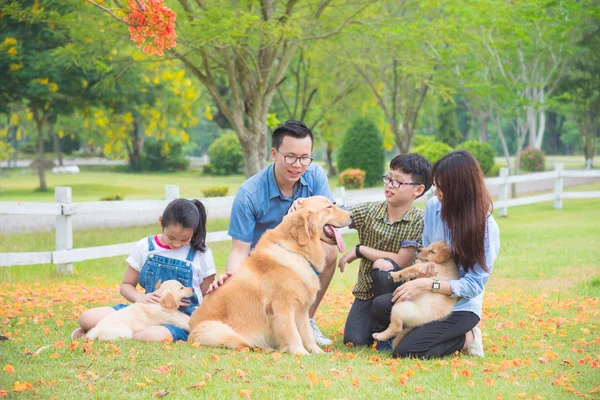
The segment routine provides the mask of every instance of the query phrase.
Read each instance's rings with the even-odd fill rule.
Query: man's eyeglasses
[[[304,156],[303,157],[299,157],[287,155],[284,155],[278,151],[276,152],[283,156],[284,160],[285,163],[289,165],[294,165],[299,159],[301,166],[306,166],[310,165],[313,160],[312,158]]]
[[[398,188],[403,185],[421,185],[420,183],[410,182],[402,182],[392,179],[390,179],[388,175],[383,175],[382,178],[384,185],[391,185],[392,188]]]

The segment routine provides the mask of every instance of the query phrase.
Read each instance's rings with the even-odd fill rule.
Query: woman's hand
[[[206,292],[207,295],[217,289],[224,284],[225,281],[231,277],[234,273],[228,272],[225,273],[211,283]]]
[[[161,295],[156,292],[152,292],[141,296],[136,302],[138,303],[151,304],[158,304],[160,301]]]
[[[397,303],[395,302],[409,300],[413,298],[426,291],[430,291],[432,286],[433,280],[429,278],[419,278],[414,280],[407,282],[398,287],[393,293],[392,302]]]
[[[357,259],[356,255],[356,251],[353,247],[352,249],[343,255],[340,259],[338,263],[338,267],[340,270],[340,272],[344,272],[345,264],[350,263]]]

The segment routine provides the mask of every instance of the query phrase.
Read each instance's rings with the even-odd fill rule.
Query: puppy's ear
[[[158,280],[155,286],[155,291],[158,290],[161,286],[161,280]]]
[[[290,231],[290,235],[295,238],[300,246],[304,246],[308,245],[312,237],[315,235],[318,228],[318,216],[311,210],[304,211],[295,213],[293,222],[292,227]]]
[[[161,299],[159,303],[163,307],[170,310],[176,310],[178,309],[178,305],[173,294],[171,292],[167,292]]]

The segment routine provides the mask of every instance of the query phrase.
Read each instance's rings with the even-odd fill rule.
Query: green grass
[[[166,184],[179,185],[182,197],[191,198],[202,197],[202,189],[208,187],[222,185],[230,186],[228,195],[234,195],[241,183],[246,179],[241,175],[221,177],[204,176],[197,170],[192,169],[184,172],[168,173],[135,173],[121,172],[116,167],[108,171],[90,167],[83,167],[79,174],[71,175],[46,173],[48,192],[38,192],[34,190],[39,186],[39,178],[35,172],[27,169],[8,170],[8,175],[0,178],[0,201],[33,201],[50,202],[54,201],[54,187],[61,186],[68,186],[72,188],[73,202],[97,201],[106,196],[111,196],[118,193],[124,196],[124,200],[160,199],[164,197]]]
[[[373,399],[405,397],[434,397],[496,399],[499,394],[504,398],[571,398],[578,394],[599,397],[598,368],[594,368],[600,361],[600,334],[597,320],[600,307],[600,225],[597,221],[600,200],[565,200],[563,210],[554,210],[551,203],[509,208],[509,218],[497,219],[501,230],[502,250],[487,288],[482,325],[486,358],[482,360],[461,356],[429,361],[397,360],[368,348],[347,348],[341,344],[344,321],[352,300],[350,292],[356,279],[357,263],[350,264],[344,274],[337,273],[316,318],[321,328],[335,343],[324,356],[299,357],[254,351],[196,348],[189,343],[155,344],[122,341],[113,344],[72,342],[68,335],[75,326],[77,315],[87,308],[119,301],[118,288],[124,269],[124,257],[78,263],[72,277],[57,276],[53,265],[0,268],[0,333],[12,339],[0,343],[0,368],[10,365],[16,370],[12,373],[0,371],[0,390],[6,390],[9,398],[150,398],[154,392],[168,391],[168,398],[239,398],[251,388],[251,398],[285,399],[298,397],[322,399],[339,398]],[[155,226],[75,232],[75,246],[80,247],[131,241],[157,231]],[[36,233],[0,236],[0,252],[48,250],[53,247],[53,234]],[[218,267],[223,267],[230,243],[211,243]],[[14,392],[16,381],[30,383],[34,389],[19,393]],[[211,221],[210,230],[224,230],[227,220]],[[345,236],[349,248],[357,242],[356,234]],[[200,388],[187,388],[200,382]]]

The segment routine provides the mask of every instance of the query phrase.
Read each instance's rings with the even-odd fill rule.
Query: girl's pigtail
[[[199,219],[197,227],[193,235],[190,243],[191,247],[192,247],[201,252],[205,252],[207,248],[206,243],[206,228],[207,216],[205,208],[203,204],[198,199],[194,199],[190,201],[197,207],[199,214]]]

